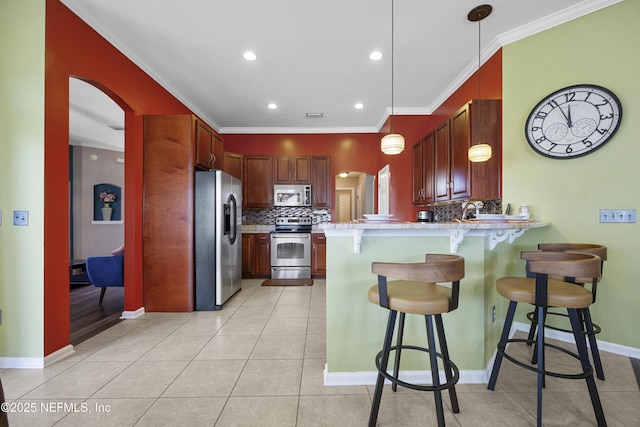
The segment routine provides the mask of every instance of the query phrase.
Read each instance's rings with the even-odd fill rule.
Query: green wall
[[[44,152],[45,0],[3,0],[0,4],[0,55],[3,59],[0,68],[0,163],[0,209],[2,213],[2,224],[0,228],[0,309],[2,313],[2,324],[0,328],[0,354],[6,357],[43,357],[43,264],[44,226],[43,222]],[[29,210],[29,225],[18,227],[12,225],[13,210]]]
[[[545,235],[546,241],[563,241],[605,244],[609,251],[597,302],[592,308],[593,319],[603,328],[599,340],[640,349],[640,337],[635,326],[636,313],[640,306],[637,259],[640,252],[640,224],[599,224],[599,209],[639,209],[640,193],[637,188],[640,147],[635,125],[640,111],[640,62],[637,43],[640,39],[640,26],[636,23],[640,12],[640,1],[627,0],[602,10],[506,46],[503,50],[503,205],[529,205],[534,216],[554,224]],[[623,104],[623,119],[617,134],[603,147],[587,156],[570,160],[553,160],[535,154],[524,138],[524,124],[530,110],[546,95],[563,87],[581,83],[602,85],[617,94]],[[517,240],[513,250],[534,249],[539,240],[533,240],[531,235]],[[518,320],[524,321],[521,309]],[[524,271],[520,262],[519,273]]]

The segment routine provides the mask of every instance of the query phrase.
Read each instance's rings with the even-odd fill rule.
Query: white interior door
[[[387,165],[378,171],[378,214],[389,214],[389,186],[390,176],[389,165]]]

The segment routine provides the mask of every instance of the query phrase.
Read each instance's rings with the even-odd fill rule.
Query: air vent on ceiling
[[[306,113],[306,117],[312,119],[317,118],[321,118],[323,117],[323,113]]]

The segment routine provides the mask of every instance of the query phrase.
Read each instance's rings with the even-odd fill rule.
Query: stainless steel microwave
[[[311,207],[311,185],[274,185],[274,206],[301,207]]]

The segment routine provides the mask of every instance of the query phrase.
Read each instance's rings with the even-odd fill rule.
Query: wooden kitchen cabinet
[[[232,176],[242,181],[243,177],[243,156],[240,154],[228,152],[224,152],[223,157],[223,165],[222,169],[227,173]]]
[[[274,160],[275,167],[274,184],[312,184],[311,169],[311,156],[276,156]]]
[[[412,149],[413,172],[412,185],[412,200],[414,205],[421,206],[433,203],[435,201],[434,192],[434,152],[435,148],[434,144],[435,138],[434,133],[430,133],[425,138],[414,145]]]
[[[243,160],[243,208],[273,208],[273,182],[274,179],[273,156],[266,156],[246,155]]]
[[[242,274],[243,278],[269,277],[271,272],[270,269],[270,235],[267,233],[260,233],[256,234],[250,233],[243,233],[242,238]]]
[[[331,208],[332,200],[332,183],[333,179],[331,172],[330,156],[312,156],[312,178],[311,182],[312,188],[312,206],[315,208]]]
[[[449,128],[449,122],[448,120],[435,129],[434,134],[434,198],[436,202],[449,200],[450,172]]]
[[[473,100],[465,105],[421,141],[413,146],[413,187],[412,194],[413,204],[417,206],[446,201],[471,199],[489,199],[500,198],[501,157],[500,130],[500,100]],[[491,145],[493,153],[489,162],[473,163],[468,160],[468,148],[479,143],[486,143]],[[433,196],[429,196],[430,180],[433,186]],[[432,161],[433,167],[430,173],[428,166]]]
[[[195,170],[194,159],[197,142],[195,119],[192,115],[150,115],[143,118],[143,225],[143,294],[145,310],[152,312],[186,312],[194,310],[194,177]]]
[[[312,233],[312,249],[311,254],[312,258],[311,263],[311,272],[312,276],[326,276],[326,236],[322,233]]]
[[[223,141],[217,133],[205,123],[196,117],[193,117],[193,122],[195,138],[195,158],[194,162],[197,169],[207,170],[217,168],[221,169],[223,162]]]

